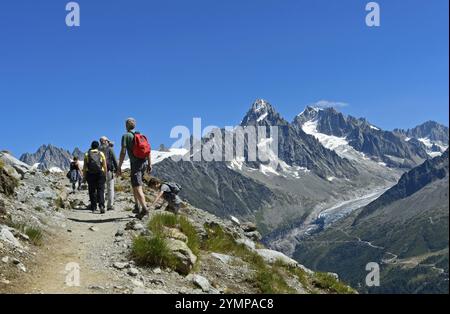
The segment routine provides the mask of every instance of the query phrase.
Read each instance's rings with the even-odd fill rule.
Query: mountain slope
[[[321,232],[304,239],[296,248],[294,257],[313,269],[337,272],[346,280],[359,287],[362,292],[402,293],[417,293],[448,292],[448,240],[449,198],[448,151],[441,156],[428,161],[402,176],[398,183],[373,202]],[[381,266],[381,287],[367,288],[364,283],[366,274],[365,265],[370,262],[378,262]]]
[[[422,146],[427,152],[430,156],[434,157],[439,155],[445,151],[448,147],[449,143],[449,128],[436,122],[432,121],[428,121],[411,129],[406,130],[400,129],[395,129],[394,132],[402,137],[407,141],[412,144],[418,146]]]
[[[393,132],[383,130],[371,124],[365,119],[362,118],[358,119],[351,116],[346,116],[332,108],[319,109],[311,107],[308,107],[294,119],[293,123],[297,128],[305,130],[308,133],[316,132],[335,137],[345,142],[357,151],[362,153],[377,161],[382,162],[392,167],[410,168],[419,164],[428,157],[427,153],[423,147],[411,144],[400,136]]]
[[[20,158],[21,161],[31,166],[36,166],[42,170],[49,170],[53,168],[58,168],[62,170],[66,170],[69,169],[72,156],[68,151],[54,146],[49,144],[50,145],[43,145],[34,153],[29,153],[23,154]],[[79,156],[81,152],[77,148],[74,152]]]
[[[359,173],[351,164],[348,160],[340,157],[334,152],[322,146],[314,137],[307,134],[301,129],[296,128],[281,117],[269,103],[261,99],[254,103],[241,122],[241,126],[278,126],[278,154],[279,158],[291,166],[305,167],[324,179],[331,176],[342,177],[351,177]]]
[[[263,138],[257,145],[258,153],[268,156],[269,160],[249,160],[248,147],[245,146],[242,157],[235,152],[233,160],[207,162],[194,160],[199,153],[191,147],[191,154],[187,161],[175,162],[169,159],[163,160],[154,167],[155,174],[167,180],[179,182],[185,187],[182,195],[196,206],[206,208],[215,214],[225,217],[231,214],[256,222],[265,235],[310,219],[310,217],[338,202],[360,197],[391,185],[398,179],[399,172],[372,161],[341,154],[324,146],[316,137],[289,123],[266,101],[259,99],[254,102],[240,123],[240,127],[245,130],[253,126],[266,131],[266,136],[270,136],[270,127],[278,127],[278,138],[277,155],[270,146],[274,139]],[[217,147],[223,147],[225,134],[237,136],[237,127],[231,131],[219,130],[212,132],[203,138],[200,143],[214,148],[213,143],[217,143]]]

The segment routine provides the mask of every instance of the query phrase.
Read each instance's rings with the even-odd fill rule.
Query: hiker
[[[89,195],[90,201],[90,208],[92,212],[96,212],[98,204],[101,214],[105,214],[105,202],[104,195],[105,189],[106,175],[108,170],[105,156],[99,149],[100,145],[98,141],[93,141],[91,145],[91,149],[85,154],[83,171],[84,179],[88,184]]]
[[[130,160],[131,172],[130,176],[135,200],[135,207],[133,211],[136,215],[136,218],[141,219],[148,214],[147,206],[143,189],[143,175],[146,170],[149,174],[152,170],[151,161],[151,147],[146,137],[138,132],[135,131],[136,125],[136,120],[132,118],[128,118],[125,124],[127,133],[122,136],[121,145],[121,149],[119,161],[119,166],[117,171],[118,175],[121,175],[121,169],[127,153]]]
[[[164,183],[160,183],[156,186],[160,191],[156,198],[152,204],[152,207],[158,208],[162,207],[159,205],[155,206],[158,201],[162,198],[169,204],[166,206],[165,210],[173,213],[178,214],[182,201],[178,195],[181,190],[181,186],[176,183],[172,182],[166,182]]]
[[[73,160],[70,164],[70,168],[69,172],[67,176],[72,184],[73,193],[75,193],[76,189],[76,185],[78,182],[78,190],[81,190],[81,186],[83,177],[82,175],[78,157],[74,155]]]
[[[106,190],[107,210],[109,211],[114,209],[115,185],[115,180],[114,175],[118,168],[118,163],[113,149],[114,143],[109,140],[106,136],[100,137],[100,151],[105,155],[107,167],[108,171],[106,177]]]

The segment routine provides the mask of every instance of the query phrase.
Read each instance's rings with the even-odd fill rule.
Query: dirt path
[[[16,292],[23,293],[108,293],[121,292],[125,284],[124,280],[115,276],[111,266],[114,260],[108,261],[109,256],[122,250],[125,256],[126,247],[115,245],[115,235],[118,229],[123,228],[127,222],[133,219],[130,212],[124,210],[124,202],[117,204],[116,209],[105,214],[96,213],[86,210],[68,210],[63,212],[66,218],[61,227],[51,231],[42,249],[37,253],[35,266],[26,277],[25,282]],[[69,196],[73,199],[78,199],[87,204],[87,197],[81,193],[75,196]]]

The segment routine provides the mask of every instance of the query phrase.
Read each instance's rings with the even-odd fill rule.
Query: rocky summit
[[[21,161],[31,166],[33,166],[42,170],[49,170],[55,172],[57,172],[69,169],[71,160],[75,156],[82,159],[84,154],[77,148],[73,151],[72,155],[69,151],[50,145],[43,145],[34,153],[29,153],[23,154],[20,158]]]
[[[175,215],[165,211],[163,206],[159,209],[152,209],[148,217],[142,221],[135,219],[132,213],[133,202],[126,172],[123,178],[117,180],[116,209],[103,215],[88,210],[88,197],[85,189],[72,195],[69,183],[63,174],[46,171],[28,166],[8,154],[2,153],[0,161],[0,293],[67,293],[186,294],[200,294],[311,293],[356,293],[353,289],[335,278],[333,274],[313,272],[282,253],[264,247],[258,240],[260,236],[255,224],[234,219],[222,219],[184,201],[180,215]],[[156,195],[154,188],[157,178],[146,177],[145,193],[150,202]]]

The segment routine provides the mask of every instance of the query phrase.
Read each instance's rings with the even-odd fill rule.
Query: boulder
[[[14,168],[19,174],[23,176],[26,173],[31,170],[31,167],[25,163],[19,160],[6,152],[0,152],[0,159],[4,164]]]
[[[238,218],[235,217],[230,215],[230,219],[235,225],[240,226],[240,222]]]
[[[168,247],[177,260],[176,267],[176,271],[182,274],[188,274],[192,269],[198,258],[194,255],[185,242],[178,240],[169,238],[167,241]]]
[[[121,270],[125,268],[129,267],[129,263],[125,262],[115,262],[113,265],[114,268]]]
[[[257,249],[256,251],[258,255],[260,255],[264,260],[266,262],[270,264],[273,264],[277,262],[280,262],[287,266],[296,267],[298,266],[298,262],[280,252],[268,249]]]
[[[2,167],[0,169],[0,193],[7,195],[13,195],[15,189],[18,185],[18,181],[12,176],[7,172],[7,170]]]
[[[138,275],[139,274],[139,270],[135,268],[130,268],[127,272],[127,274],[134,277]]]
[[[16,239],[11,231],[5,226],[0,225],[0,241],[3,242],[10,244],[15,247],[22,248],[22,246],[20,242]]]
[[[255,224],[251,222],[248,222],[241,224],[241,227],[244,232],[252,232],[257,231],[257,227],[256,224]]]
[[[253,232],[249,232],[245,233],[245,236],[254,241],[261,241],[262,237],[261,234],[257,231],[251,231]]]
[[[241,244],[242,244],[247,247],[247,248],[251,250],[255,250],[256,246],[255,242],[249,239],[245,238],[243,238],[236,240],[236,243]]]
[[[133,220],[129,222],[128,222],[125,227],[125,230],[131,230],[140,231],[145,229],[144,225],[143,224],[138,222],[134,220]]]
[[[222,254],[216,253],[211,253],[211,256],[219,260],[223,263],[225,264],[229,264],[232,260],[233,262],[234,257],[229,255]]]
[[[204,277],[196,274],[192,276],[192,282],[204,292],[211,292],[209,291],[213,288],[212,287],[208,280]]]

